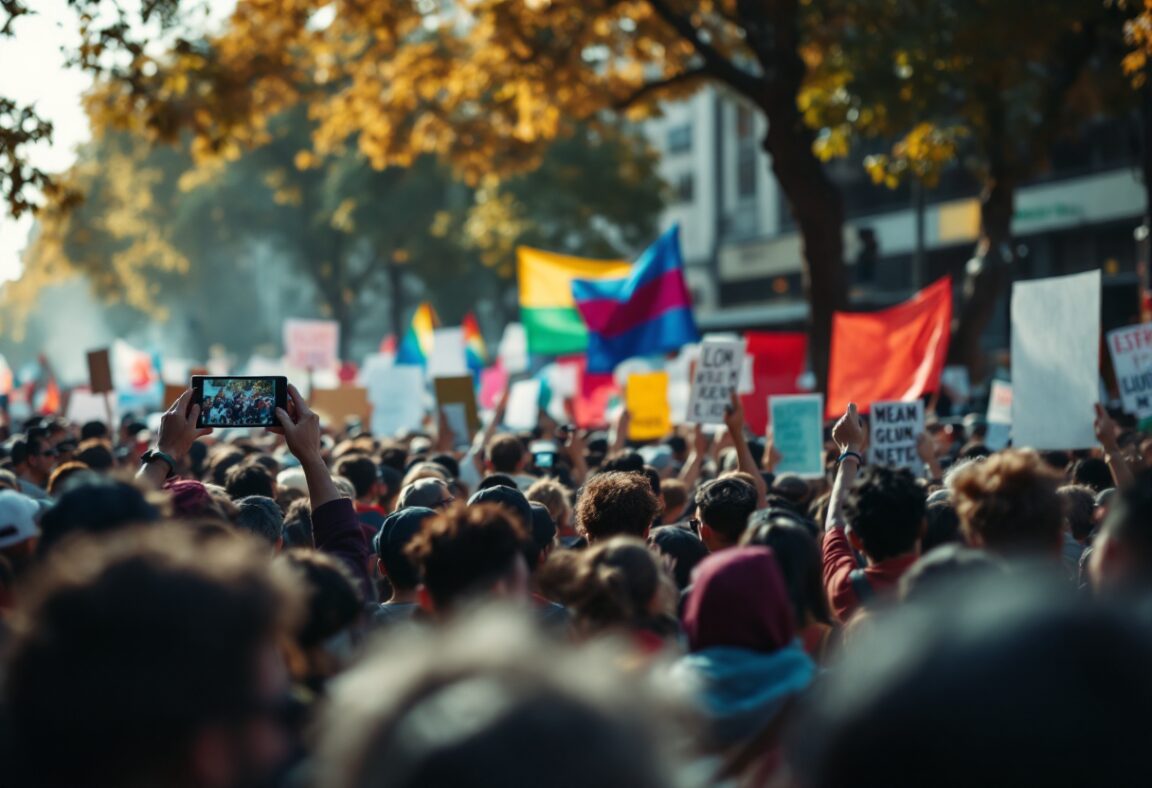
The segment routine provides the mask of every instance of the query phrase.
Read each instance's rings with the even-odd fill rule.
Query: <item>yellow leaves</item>
[[[357,203],[355,199],[351,198],[346,198],[339,205],[332,215],[329,222],[331,227],[342,232],[350,234],[355,231],[356,226],[354,221],[353,214],[357,207]]]
[[[297,152],[294,158],[294,164],[297,169],[301,171],[312,169],[318,166],[319,162],[319,158],[312,151],[302,150]]]
[[[937,186],[942,170],[957,157],[959,140],[968,134],[966,129],[958,126],[940,127],[930,123],[920,123],[894,145],[890,154],[868,155],[863,164],[874,184],[882,184],[891,189],[897,188],[904,177],[911,176],[920,180],[928,187]]]
[[[813,144],[813,150],[818,157],[825,162],[835,158],[842,158],[847,156],[850,150],[851,128],[847,126],[842,125],[836,127],[822,129]]]

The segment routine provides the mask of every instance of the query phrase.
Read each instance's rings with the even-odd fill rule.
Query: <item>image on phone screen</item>
[[[285,377],[198,377],[193,378],[194,399],[201,407],[197,427],[271,427],[277,425],[276,407],[284,408],[286,403],[287,386]]]

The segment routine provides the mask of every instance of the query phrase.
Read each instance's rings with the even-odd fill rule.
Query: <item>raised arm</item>
[[[699,479],[704,461],[707,455],[708,447],[708,438],[703,426],[698,424],[693,427],[693,436],[692,446],[686,462],[679,475],[680,479],[689,490],[693,489]]]
[[[841,453],[832,490],[826,525],[827,529],[844,528],[848,525],[845,510],[847,494],[856,478],[862,459],[862,453],[865,441],[864,429],[857,412],[855,403],[850,403],[846,412],[833,427],[832,438]]]
[[[1106,461],[1110,469],[1116,488],[1123,489],[1128,487],[1134,482],[1134,475],[1118,445],[1118,427],[1102,404],[1096,404],[1095,434],[1103,449]]]
[[[725,423],[737,454],[739,470],[749,474],[753,477],[757,493],[757,509],[764,509],[767,505],[767,486],[749,447],[745,433],[745,422],[743,408],[738,395],[734,391],[731,396],[731,401],[725,411]]]
[[[211,429],[196,427],[201,408],[198,404],[190,404],[194,392],[188,388],[162,416],[155,450],[147,453],[135,478],[156,488],[161,487],[169,476],[175,474],[179,465],[197,439],[211,433]]]

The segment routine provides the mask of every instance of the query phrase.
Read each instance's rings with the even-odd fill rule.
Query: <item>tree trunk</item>
[[[809,357],[819,390],[825,392],[827,388],[833,313],[848,307],[843,237],[844,211],[842,195],[812,150],[813,136],[798,114],[794,94],[766,100],[762,108],[771,121],[762,146],[772,159],[772,171],[788,201],[801,236],[804,263],[802,281],[809,308]]]
[[[1015,210],[1016,181],[1010,174],[991,175],[981,196],[980,215],[981,219],[980,236],[974,257],[966,273],[961,304],[956,321],[949,353],[949,362],[966,366],[974,383],[985,379],[985,361],[981,346],[982,334],[994,315],[1000,295],[1011,278],[1011,266],[1015,258],[1012,240],[1012,221]]]

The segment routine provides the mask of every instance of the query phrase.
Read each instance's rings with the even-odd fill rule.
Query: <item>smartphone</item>
[[[210,376],[192,376],[193,402],[200,404],[201,408],[197,423],[197,427],[271,427],[279,425],[275,413],[277,408],[287,409],[287,379],[281,376],[263,376],[259,377],[239,376],[220,377]]]
[[[557,453],[557,448],[555,443],[551,441],[538,440],[531,443],[529,448],[532,455],[534,467],[546,471],[550,470],[554,467]]]

